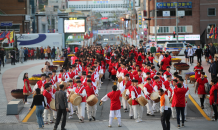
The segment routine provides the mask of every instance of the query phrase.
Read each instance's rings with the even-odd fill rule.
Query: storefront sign
[[[185,11],[184,10],[180,10],[179,12],[178,10],[178,16],[185,16]]]
[[[192,8],[192,2],[157,2],[156,7],[157,5],[157,9],[163,9],[176,8],[177,5],[179,9],[180,8]]]
[[[185,35],[185,40],[200,40],[200,35]]]
[[[200,35],[199,34],[197,35],[179,35],[178,38],[179,41],[193,41],[200,40]],[[173,38],[173,35],[160,35],[162,36],[157,36],[157,41],[176,41],[176,38]],[[149,40],[154,41],[155,41],[155,36],[151,36],[150,34],[149,39]]]
[[[100,34],[105,35],[103,34],[107,35],[108,33],[108,35],[111,34],[124,34],[124,30],[98,30],[98,34]]]
[[[163,11],[163,16],[170,16],[170,11]]]
[[[139,22],[139,27],[141,30],[142,26],[142,16],[140,12],[138,16]]]

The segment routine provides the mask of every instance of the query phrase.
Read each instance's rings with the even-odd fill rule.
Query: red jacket
[[[185,99],[185,95],[188,90],[185,88],[177,88],[177,86],[174,90],[174,94],[173,97],[175,101],[175,107],[185,107],[186,105]]]
[[[96,87],[92,85],[91,86],[90,88],[87,84],[87,86],[85,88],[87,96],[88,99],[89,96],[94,94],[95,96]]]
[[[137,80],[138,80],[138,84],[141,84],[143,80],[143,77],[138,75],[138,74],[133,77]]]
[[[85,88],[82,84],[80,88],[77,87],[75,90],[76,93],[82,94],[82,93]],[[81,95],[82,99],[82,102],[86,102],[86,96],[82,97]]]
[[[134,91],[136,99],[138,96],[139,95],[141,95],[141,89],[142,88],[133,86],[130,88],[132,88],[130,92],[131,94],[131,91]],[[138,105],[139,103],[135,100],[133,98],[132,103],[132,105]]]
[[[46,97],[47,101],[47,107],[50,108],[49,105],[50,107],[50,103],[52,99],[52,95],[48,92],[46,91],[48,90],[44,90],[43,92],[43,96]]]
[[[121,103],[119,98],[121,93],[121,91],[119,90],[117,91],[112,91],[107,94],[108,98],[109,97],[111,101],[110,108],[110,110],[117,110],[121,109]]]
[[[161,62],[163,63],[161,63],[162,65],[161,70],[166,70],[166,67],[169,66],[170,66],[171,62],[172,61],[168,58],[166,58],[164,57]]]
[[[217,85],[213,85],[210,91],[210,96],[209,101],[210,99],[210,105],[211,105],[215,102],[214,98],[215,94],[214,96],[214,91],[217,90],[217,102],[216,102],[218,105],[218,86]]]

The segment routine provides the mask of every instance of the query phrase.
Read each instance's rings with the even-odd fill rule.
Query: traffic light
[[[130,21],[130,19],[121,18],[121,21]]]
[[[174,30],[173,34],[173,38],[175,38],[176,32]]]
[[[142,18],[142,21],[145,21],[145,18]]]
[[[142,18],[142,21],[149,20],[151,20],[151,18]]]

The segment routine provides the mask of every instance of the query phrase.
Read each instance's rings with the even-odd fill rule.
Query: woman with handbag
[[[30,95],[32,92],[29,82],[28,75],[28,73],[24,73],[23,79],[24,83],[23,90],[23,95],[25,95],[25,104],[31,104],[27,102],[27,98],[29,94]]]

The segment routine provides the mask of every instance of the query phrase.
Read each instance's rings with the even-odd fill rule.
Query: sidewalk
[[[11,90],[16,88],[21,89],[23,88],[23,76],[25,72],[28,72],[30,78],[33,74],[41,73],[40,69],[43,67],[46,60],[29,60],[29,61],[22,63],[24,64],[18,63],[15,64],[17,65],[5,64],[5,66],[1,68],[0,81],[0,89],[5,91],[0,91],[1,98],[0,99],[0,123],[18,123],[23,120],[23,119],[26,115],[30,106],[31,105],[24,105],[24,107],[19,114],[20,115],[6,115],[7,107],[7,103],[13,99],[14,99],[11,95]],[[29,99],[27,100],[31,101],[33,100]]]

